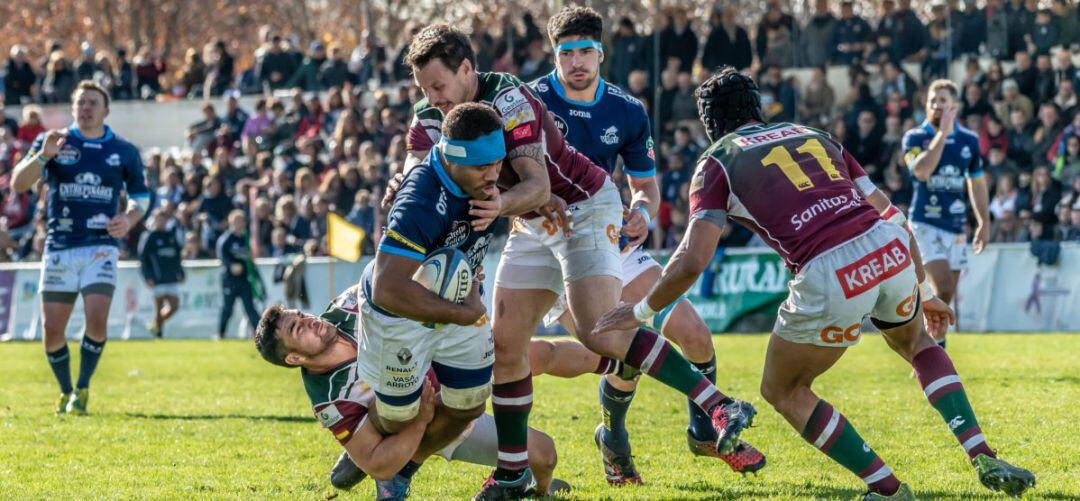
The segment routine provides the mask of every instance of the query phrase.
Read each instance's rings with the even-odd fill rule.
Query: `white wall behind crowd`
[[[968,268],[963,271],[958,298],[959,330],[970,332],[1080,332],[1080,244],[1063,244],[1059,263],[1052,266],[1040,266],[1026,244],[998,244],[990,246],[982,255],[971,256]],[[222,299],[219,263],[211,260],[186,262],[187,279],[181,290],[181,311],[166,324],[167,338],[211,338],[215,336]],[[0,265],[0,340],[40,340],[40,322],[38,284],[40,263],[16,263]],[[147,327],[153,316],[152,294],[143,281],[135,262],[124,262],[120,265],[116,292],[109,317],[109,335],[111,339],[146,339],[152,337]],[[312,313],[321,313],[333,294],[357,282],[368,257],[357,263],[336,262],[331,266],[326,258],[314,258],[308,263],[306,275]],[[260,259],[257,263],[268,289],[268,303],[284,302],[283,287],[271,281],[276,259]],[[238,306],[227,330],[229,337],[246,337],[249,328]],[[68,327],[68,337],[74,339],[80,337],[84,322],[81,301],[76,307]],[[488,272],[485,299],[490,305],[494,274]],[[483,266],[488,270],[497,269],[498,256],[488,256]]]

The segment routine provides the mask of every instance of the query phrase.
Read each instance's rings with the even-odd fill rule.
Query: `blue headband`
[[[473,166],[483,166],[505,158],[506,154],[503,132],[500,128],[489,133],[471,140],[455,140],[442,136],[437,146],[446,159],[457,164]]]
[[[585,39],[576,41],[564,42],[556,45],[556,51],[568,51],[576,49],[592,48],[602,53],[603,49],[602,45],[599,41]]]

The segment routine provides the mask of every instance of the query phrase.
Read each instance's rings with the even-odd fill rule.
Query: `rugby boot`
[[[473,501],[491,501],[514,500],[534,497],[536,494],[536,482],[530,468],[525,468],[519,478],[510,482],[504,481],[496,480],[494,476],[494,472],[490,475],[479,493],[473,497]]]
[[[367,477],[366,473],[356,466],[346,452],[342,452],[340,456],[330,472],[330,482],[336,489],[348,490],[358,484]]]
[[[611,485],[619,486],[629,484],[642,484],[643,480],[634,463],[633,458],[629,453],[620,453],[608,447],[603,438],[604,424],[599,424],[594,431],[594,440],[601,455],[607,482]]]
[[[1025,469],[1014,466],[998,458],[992,458],[984,454],[979,454],[972,461],[981,483],[988,488],[995,491],[1002,491],[1010,496],[1019,497],[1029,488],[1033,488],[1036,483],[1035,474]]]
[[[557,478],[553,478],[550,484],[547,496],[564,495],[570,492],[572,488],[570,484],[564,480]]]
[[[55,414],[59,415],[67,413],[67,407],[68,403],[72,396],[72,393],[61,393],[57,401],[55,408]]]
[[[713,426],[717,433],[716,450],[721,455],[727,455],[734,451],[736,446],[739,442],[739,435],[746,428],[752,425],[753,419],[756,414],[756,410],[751,403],[728,398],[714,408],[711,413]]]
[[[89,397],[89,388],[77,388],[71,396],[66,407],[66,412],[77,415],[86,415]]]
[[[907,484],[901,483],[899,489],[893,494],[888,496],[873,492],[868,492],[861,496],[859,499],[863,501],[882,501],[886,500],[891,501],[916,501],[916,498]]]
[[[389,480],[384,481],[378,480],[375,481],[376,489],[376,497],[377,501],[404,501],[408,496],[411,485],[411,479],[400,475],[396,475]]]
[[[717,452],[714,441],[709,440],[703,441],[697,440],[688,430],[687,435],[687,442],[691,453],[698,456],[714,457],[722,460],[734,471],[740,473],[755,473],[766,466],[766,456],[750,444],[740,439],[731,453],[722,455]]]

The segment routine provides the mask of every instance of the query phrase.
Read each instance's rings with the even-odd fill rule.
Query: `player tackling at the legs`
[[[106,344],[108,315],[115,286],[120,240],[148,209],[151,198],[144,179],[144,168],[137,148],[114,134],[104,121],[109,112],[109,95],[103,87],[91,81],[81,81],[72,94],[72,113],[75,123],[66,129],[46,131],[36,138],[26,156],[17,164],[12,177],[12,188],[18,193],[28,191],[40,178],[48,188],[46,214],[48,228],[39,289],[41,293],[41,317],[46,355],[61,391],[55,413],[86,414],[89,395],[89,383]],[[76,300],[82,294],[86,320],[81,345],[80,373],[75,388],[71,384],[69,352],[64,335]],[[122,211],[119,206],[122,191],[127,193],[127,205]]]
[[[791,123],[764,124],[757,85],[750,78],[727,66],[699,87],[695,94],[700,117],[713,144],[700,158],[691,183],[691,220],[688,230],[653,290],[640,303],[624,303],[601,318],[596,331],[631,329],[681,296],[696,280],[712,258],[724,224],[729,217],[752,229],[780,254],[794,274],[788,298],[781,306],[767,352],[761,389],[764,397],[807,441],[864,481],[869,488],[863,499],[914,499],[912,492],[862,439],[848,420],[810,388],[815,378],[833,365],[860,337],[861,320],[868,314],[890,347],[913,366],[928,401],[939,412],[970,458],[983,485],[1017,496],[1035,483],[1034,474],[998,459],[983,435],[951,360],[925,331],[919,311],[934,328],[953,320],[953,313],[941,299],[919,294],[923,273],[916,243],[902,227],[907,221],[872,184],[857,161],[826,133]]]
[[[605,172],[567,144],[542,102],[528,86],[510,74],[476,72],[475,58],[467,36],[448,25],[432,25],[422,30],[412,41],[406,60],[426,98],[416,105],[416,114],[408,136],[409,162],[417,162],[438,139],[443,115],[460,103],[476,101],[491,105],[499,115],[511,170],[522,179],[515,187],[527,182],[522,173],[546,168],[551,194],[542,214],[531,212],[516,218],[495,278],[494,310],[495,362],[492,404],[499,437],[499,464],[476,499],[520,498],[531,494],[533,481],[527,462],[528,417],[532,406],[532,385],[528,355],[530,338],[558,297],[565,289],[575,331],[584,345],[597,354],[626,363],[687,395],[710,416],[717,434],[716,447],[721,454],[730,453],[739,442],[738,435],[750,423],[755,412],[751,404],[726,397],[665,340],[647,329],[592,334],[598,316],[616,306],[621,292],[621,262],[617,239],[622,223],[622,204],[618,191]],[[518,213],[474,204],[474,212],[491,213],[490,218]],[[573,214],[574,226],[569,225],[565,211]]]

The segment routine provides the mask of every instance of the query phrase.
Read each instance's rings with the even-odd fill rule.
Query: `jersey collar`
[[[928,135],[932,136],[936,134],[936,131],[932,124],[928,120],[924,120],[922,124],[920,125]],[[953,130],[949,137],[955,137],[960,129],[960,125],[958,121],[954,121],[954,125]]]
[[[606,83],[603,78],[598,76],[598,84],[594,98],[591,102],[585,102],[572,100],[567,97],[564,89],[557,75],[557,70],[553,70],[547,77],[549,83],[559,97],[566,102],[577,106],[586,107],[592,107],[599,103],[603,96],[606,90]]]
[[[441,155],[437,148],[431,148],[428,159],[429,163],[436,173],[440,181],[447,190],[454,196],[460,198],[468,198],[468,196],[452,179],[446,171],[443,165]]]
[[[102,137],[98,138],[88,138],[82,135],[76,127],[73,125],[69,128],[69,132],[77,138],[84,142],[101,143],[108,141],[114,137],[112,130],[106,124],[104,127],[104,133]]]

